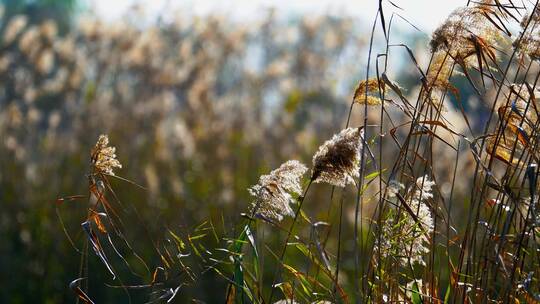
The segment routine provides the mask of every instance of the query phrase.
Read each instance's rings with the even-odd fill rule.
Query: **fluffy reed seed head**
[[[255,198],[252,202],[251,211],[254,215],[262,217],[266,219],[281,221],[286,216],[292,216],[295,214],[289,204],[296,202],[291,194],[301,195],[302,191],[300,183],[300,178],[307,172],[307,167],[298,161],[294,160],[289,160],[273,171],[269,174],[260,176],[258,184],[253,186],[248,189],[249,193]]]
[[[109,139],[107,135],[99,135],[99,137],[97,142],[91,151],[91,163],[95,171],[103,174],[114,175],[114,168],[122,168],[121,164],[116,158],[116,153],[115,155],[116,148],[109,145]]]
[[[366,104],[370,106],[374,106],[381,105],[382,103],[381,99],[379,97],[371,96],[373,95],[360,94],[354,98],[354,102],[360,104]]]
[[[411,263],[417,263],[425,266],[426,264],[422,257],[430,251],[428,244],[429,244],[428,235],[432,234],[434,228],[434,224],[430,209],[429,208],[425,201],[429,199],[433,198],[432,187],[436,184],[427,177],[427,176],[419,177],[416,181],[415,192],[409,203],[410,207],[417,217],[419,222],[418,224],[412,217],[408,216],[405,221],[404,230],[407,234],[407,241],[402,249],[401,260],[402,265],[407,265],[410,258]]]
[[[381,250],[381,254],[385,257],[393,256],[397,258],[401,266],[408,267],[409,261],[413,264],[427,265],[423,258],[425,254],[429,253],[429,240],[428,235],[432,234],[434,229],[433,217],[429,208],[425,201],[429,199],[433,198],[432,187],[436,184],[426,176],[418,178],[413,186],[408,191],[409,195],[405,195],[410,198],[407,203],[411,209],[416,215],[418,222],[407,213],[404,219],[397,221],[392,218],[386,221],[383,227],[383,233],[384,237],[380,246]],[[395,187],[399,190],[401,184],[397,183]]]
[[[450,56],[444,52],[436,52],[434,54],[428,70],[426,74],[426,90],[422,90],[422,97],[437,109],[444,111],[447,110],[444,104],[444,93],[448,92],[458,99],[460,98],[459,91],[450,81],[450,76],[461,73],[453,69],[455,63],[451,56]]]
[[[369,78],[371,79],[361,81],[358,85],[354,92],[353,101],[359,104],[376,105],[380,105],[382,102],[380,98],[376,96],[372,95],[366,94],[366,88],[368,93],[374,94],[379,92],[379,88],[383,91],[385,86],[384,82],[380,81],[376,78]]]
[[[538,25],[540,21],[540,8],[538,8],[530,14],[525,14],[520,24],[521,28],[523,32],[523,37],[518,36],[514,41],[513,45],[520,53],[528,55],[531,59],[536,60],[540,60],[540,29]],[[529,23],[529,19],[532,21]]]
[[[391,180],[388,184],[387,189],[387,194],[389,198],[395,198],[397,194],[400,190],[405,188],[405,186],[401,183],[395,180]]]
[[[494,47],[498,45],[501,40],[501,35],[499,29],[487,19],[486,15],[495,13],[490,5],[491,1],[488,0],[473,6],[459,8],[453,11],[442,25],[433,32],[430,44],[432,51],[446,50],[455,58],[465,59],[477,53],[478,49],[487,53],[494,58]]]
[[[449,82],[449,78],[451,77],[453,72],[455,73],[452,68],[454,62],[451,57],[441,52],[438,52],[433,55],[433,59],[430,66],[426,76],[426,80],[428,88],[441,91],[450,90],[454,95],[459,93],[455,87]]]
[[[358,178],[359,174],[360,157],[361,153],[363,138],[363,130],[360,128],[347,128],[337,134],[320,146],[313,158],[312,181],[318,183],[328,183],[335,186],[344,187],[350,183],[354,185],[354,178]]]
[[[379,88],[379,86],[382,90],[385,86],[384,82],[380,81],[376,78],[371,78],[369,79],[360,81],[355,91],[355,96],[362,93],[365,93],[366,89],[370,93],[378,92]]]

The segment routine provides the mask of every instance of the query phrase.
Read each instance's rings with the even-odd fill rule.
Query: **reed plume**
[[[410,197],[407,202],[410,209],[415,214],[416,218],[406,214],[404,219],[396,221],[396,218],[391,218],[386,221],[383,227],[383,233],[384,237],[381,241],[381,253],[384,257],[388,257],[392,256],[398,259],[401,266],[407,267],[409,261],[413,264],[427,265],[424,260],[424,255],[430,252],[429,245],[429,236],[433,233],[434,225],[432,214],[425,200],[433,199],[432,187],[436,184],[426,176],[418,178],[408,191],[406,197]],[[398,189],[388,190],[392,194],[390,197],[395,196],[397,191],[402,186],[398,183],[389,187]],[[400,241],[394,242],[398,236]]]
[[[99,135],[99,137],[97,142],[91,151],[91,163],[94,171],[98,173],[111,175],[115,175],[113,170],[116,168],[122,168],[121,164],[116,157],[115,153],[116,149],[115,147],[109,146],[109,139],[107,135]]]
[[[520,25],[522,31],[523,37],[518,37],[514,40],[513,45],[520,53],[528,55],[531,59],[536,60],[540,59],[540,30],[538,26],[538,22],[540,21],[540,10],[538,8],[529,14],[525,14]]]
[[[290,206],[295,200],[292,195],[301,195],[302,191],[300,183],[300,178],[307,172],[307,167],[298,161],[294,160],[289,160],[273,171],[269,174],[260,176],[258,184],[253,186],[248,189],[249,193],[255,198],[252,203],[251,212],[253,215],[261,217],[265,219],[281,221],[286,216],[294,216],[294,212]]]
[[[326,183],[340,187],[344,187],[349,184],[355,184],[354,179],[359,177],[359,168],[363,137],[363,130],[360,128],[348,128],[335,135],[329,140],[319,147],[313,158],[312,181],[316,183]]]
[[[382,101],[379,97],[374,95],[380,91],[378,90],[384,90],[385,86],[384,82],[380,81],[376,78],[372,78],[370,79],[361,81],[358,85],[354,93],[353,100],[355,103],[362,104],[366,104],[372,106],[377,105],[381,105]],[[368,94],[366,94],[366,89],[367,91]]]
[[[443,24],[433,32],[430,44],[433,53],[442,50],[447,51],[452,58],[458,60],[466,60],[480,51],[487,55],[493,60],[495,60],[495,50],[501,40],[500,30],[492,23],[488,21],[487,16],[494,13],[490,4],[491,1],[484,1],[476,5],[459,8],[452,12]]]

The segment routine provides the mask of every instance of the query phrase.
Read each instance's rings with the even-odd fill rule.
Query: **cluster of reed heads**
[[[74,234],[62,224],[69,243],[80,255],[79,273],[68,285],[80,302],[91,303],[100,295],[92,292],[97,281],[129,298],[136,297],[149,302],[173,302],[197,297],[205,291],[228,303],[540,303],[540,217],[538,213],[539,110],[537,82],[540,77],[540,3],[485,0],[455,10],[431,36],[429,59],[424,66],[409,46],[393,43],[392,27],[397,15],[388,16],[383,6],[379,7],[371,35],[384,38],[382,45],[369,43],[366,77],[359,82],[351,97],[349,112],[341,111],[341,122],[332,121],[336,135],[325,141],[315,135],[300,153],[280,154],[287,160],[273,170],[259,170],[258,182],[253,172],[235,180],[235,186],[247,184],[243,204],[232,203],[236,217],[210,210],[200,225],[187,226],[170,222],[160,215],[151,234],[146,223],[133,228],[125,219],[135,216],[143,224],[146,219],[131,201],[124,201],[125,187],[146,193],[149,187],[128,180],[121,164],[137,167],[137,158],[124,162],[103,134],[91,151],[88,204],[78,233]],[[239,124],[246,129],[243,137],[231,136],[233,145],[253,136],[262,136],[253,155],[241,149],[230,164],[218,164],[202,160],[197,163],[184,162],[177,169],[207,165],[204,178],[219,180],[226,178],[214,166],[230,166],[230,171],[241,170],[259,156],[255,152],[275,148],[264,141],[287,145],[295,134],[279,134],[258,130],[250,124]],[[399,85],[389,60],[398,54],[412,71],[413,86]],[[63,221],[59,209],[81,196],[69,196],[57,200],[58,219]],[[301,101],[291,93],[283,109],[284,113]],[[187,125],[195,136],[204,128],[186,118]],[[225,112],[203,112],[208,124]],[[265,120],[265,112],[245,112],[254,115],[253,124]],[[296,84],[302,89],[316,76],[309,74]],[[197,205],[185,208],[204,208],[208,201],[192,199]],[[300,116],[285,117],[283,124],[294,124]],[[185,186],[196,183],[193,176],[179,182]],[[206,140],[206,145],[216,144],[215,132]],[[216,286],[206,286],[208,276],[215,278]],[[202,101],[213,102],[202,89]],[[152,252],[139,254],[145,243]],[[209,184],[198,181],[207,194]],[[160,202],[159,190],[151,200]],[[175,196],[194,195],[184,190]],[[223,132],[224,126],[218,124],[215,131]],[[301,162],[311,158],[310,167]],[[464,101],[465,91],[473,93]],[[214,154],[228,153],[217,148]],[[154,189],[167,186],[160,182]]]
[[[81,15],[70,28],[63,29],[53,20],[42,22],[25,15],[2,15],[0,11],[0,193],[4,213],[0,218],[0,233],[9,240],[0,245],[1,282],[9,282],[0,293],[0,302],[71,302],[74,293],[65,285],[76,277],[87,236],[80,226],[89,211],[81,196],[87,192],[88,184],[80,172],[88,172],[88,152],[101,133],[106,133],[117,148],[123,168],[117,174],[139,184],[142,188],[116,178],[110,182],[122,204],[107,196],[115,211],[96,209],[99,214],[113,212],[130,231],[117,235],[103,215],[99,216],[108,234],[114,234],[120,240],[127,239],[133,249],[115,242],[115,248],[124,256],[136,273],[146,278],[148,272],[142,261],[153,271],[152,263],[162,263],[154,247],[172,237],[169,230],[184,237],[202,235],[192,230],[212,217],[218,235],[231,230],[214,219],[222,217],[226,226],[232,225],[249,200],[247,189],[261,173],[287,157],[302,158],[318,145],[317,137],[329,135],[346,111],[348,90],[336,90],[335,77],[352,87],[358,72],[347,64],[366,46],[353,19],[324,16],[303,17],[288,23],[271,13],[256,22],[241,23],[219,15],[199,17],[168,11],[156,22],[142,26],[146,17],[139,11],[130,11],[120,20],[109,22],[91,15]],[[100,282],[109,273],[90,258],[86,267],[93,270],[81,284],[88,284],[92,300],[98,302],[125,302],[127,297],[122,288],[110,288]],[[211,302],[223,297],[225,285],[222,293],[208,293],[204,287],[184,290],[175,300],[197,298]],[[132,274],[110,246],[103,246],[120,279]],[[197,283],[209,286],[224,282],[212,275],[199,275]],[[146,298],[147,290],[130,290],[130,296],[136,303]],[[207,237],[194,239],[206,247],[215,248],[215,239]]]

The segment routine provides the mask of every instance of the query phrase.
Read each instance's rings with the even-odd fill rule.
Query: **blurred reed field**
[[[414,21],[402,18],[398,2],[380,1],[375,20],[313,15],[284,19],[269,11],[264,19],[240,22],[218,14],[203,17],[181,14],[144,24],[142,10],[134,9],[114,23],[77,10],[76,1],[3,1],[0,53],[0,221],[0,265],[0,303],[94,303],[539,303],[540,295],[539,215],[537,202],[539,110],[540,6],[536,1],[484,0],[464,2],[427,39],[418,33],[404,37],[395,24],[404,24],[416,32]]]

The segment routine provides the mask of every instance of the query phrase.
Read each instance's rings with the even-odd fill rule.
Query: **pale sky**
[[[317,14],[327,13],[335,15],[356,17],[371,22],[376,12],[378,5],[378,0],[87,0],[95,9],[98,15],[108,20],[114,20],[122,16],[124,12],[134,4],[138,4],[143,7],[146,16],[156,16],[164,11],[168,12],[179,9],[184,13],[202,15],[216,13],[229,16],[240,21],[256,20],[265,13],[267,8],[275,8],[278,14],[285,16],[290,15]],[[397,9],[384,0],[385,13],[388,19],[392,12],[396,12],[403,16],[427,33],[435,29],[453,9],[466,4],[467,0],[393,0],[392,2],[401,7],[403,11]]]

